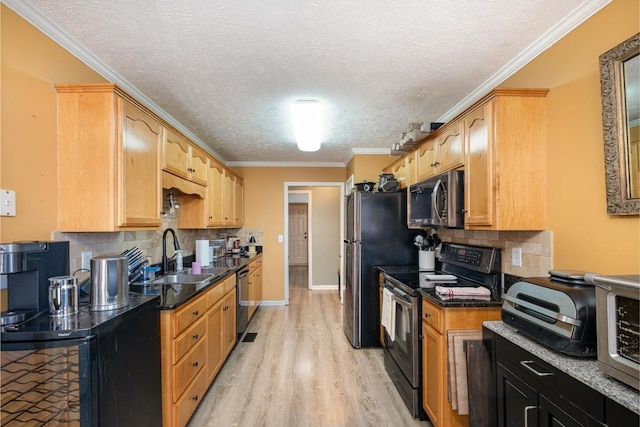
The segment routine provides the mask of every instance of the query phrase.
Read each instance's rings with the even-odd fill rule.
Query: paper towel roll
[[[209,248],[209,240],[196,240],[196,262],[200,263],[201,267],[207,267],[210,265]]]

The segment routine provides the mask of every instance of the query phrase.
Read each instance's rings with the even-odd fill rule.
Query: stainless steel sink
[[[177,274],[170,274],[160,277],[148,283],[152,284],[204,284],[211,280],[214,276],[210,274],[184,274],[181,273]]]

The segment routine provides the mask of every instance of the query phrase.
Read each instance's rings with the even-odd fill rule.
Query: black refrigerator
[[[379,292],[378,273],[375,267],[383,265],[406,265],[417,266],[418,251],[413,244],[413,238],[419,232],[407,228],[407,208],[406,191],[396,192],[369,192],[357,191],[346,195],[345,251],[345,269],[343,307],[343,329],[353,348],[380,346]]]

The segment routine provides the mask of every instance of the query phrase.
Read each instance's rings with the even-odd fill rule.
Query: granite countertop
[[[237,255],[229,256],[216,260],[208,267],[201,267],[202,274],[215,274],[214,278],[210,283],[200,284],[171,284],[167,285],[159,284],[147,284],[143,282],[132,284],[130,287],[132,291],[145,295],[160,295],[159,301],[160,309],[167,310],[172,310],[177,308],[203,292],[209,289],[236,272],[246,266],[254,260],[263,255],[259,252],[248,256],[241,256]],[[186,269],[181,272],[189,273],[191,269]]]
[[[531,353],[552,366],[567,374],[614,401],[640,415],[640,392],[629,386],[606,375],[599,370],[597,360],[573,357],[564,355],[553,350],[526,337],[513,328],[500,321],[484,321],[483,325],[490,330]]]
[[[437,305],[445,308],[460,307],[500,307],[502,304],[502,300],[499,296],[493,295],[488,300],[482,299],[458,298],[452,298],[444,295],[440,295],[436,293],[434,288],[425,288],[421,287],[416,290],[422,297]],[[391,275],[398,274],[415,274],[418,281],[421,271],[415,265],[413,266],[377,266],[376,268],[383,273]],[[424,273],[430,272],[421,272]]]

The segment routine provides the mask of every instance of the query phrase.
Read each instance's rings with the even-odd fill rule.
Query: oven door
[[[417,320],[419,317],[418,297],[414,297],[402,291],[388,282],[384,285],[393,292],[394,296],[392,310],[395,310],[394,339],[392,340],[388,332],[385,329],[385,344],[390,355],[394,360],[404,375],[411,384],[413,388],[419,387],[420,374],[419,365],[419,331],[417,327]]]
[[[2,386],[0,398],[2,404],[0,423],[3,427],[30,425],[61,425],[92,426],[98,425],[98,411],[91,397],[97,395],[97,364],[90,354],[95,354],[96,342],[95,335],[87,338],[36,342],[3,342],[0,355],[1,361],[0,379]]]

